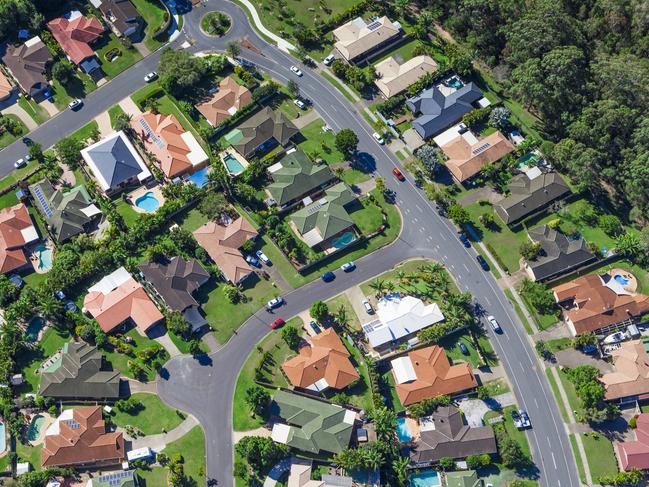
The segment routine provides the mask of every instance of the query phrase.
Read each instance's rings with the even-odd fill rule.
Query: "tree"
[[[337,149],[342,152],[345,157],[348,158],[357,150],[358,143],[359,141],[357,136],[353,130],[348,128],[346,128],[341,130],[336,134],[335,139],[335,144]]]
[[[501,430],[497,435],[498,445],[498,450],[503,463],[507,468],[516,469],[529,465],[529,458],[526,456],[518,442]]]
[[[231,57],[235,59],[240,55],[241,51],[241,47],[239,42],[235,41],[231,41],[227,43],[226,48],[226,53]]]
[[[194,338],[189,341],[188,346],[188,350],[191,355],[195,356],[203,354],[203,350],[201,349],[200,342],[198,339]]]
[[[227,300],[231,303],[235,304],[239,302],[241,295],[239,288],[235,286],[230,284],[223,285],[223,292]]]
[[[298,84],[295,80],[291,79],[288,82],[287,87],[289,94],[294,98],[298,98],[300,93],[299,85]]]
[[[185,50],[174,50],[170,48],[165,48],[162,52],[158,69],[161,86],[173,95],[179,97],[186,95],[200,82],[207,73],[207,66],[205,61]]]
[[[484,212],[486,213],[481,214],[479,218],[480,222],[486,227],[489,228],[494,226],[496,222],[493,213],[489,212]]]
[[[80,152],[83,147],[83,143],[75,138],[69,137],[60,140],[55,144],[54,149],[62,164],[66,165],[72,170],[76,170],[79,166]]]
[[[556,314],[558,308],[552,291],[543,284],[539,282],[532,281],[526,278],[521,283],[519,289],[520,292],[530,304],[542,314]]]
[[[598,226],[608,235],[614,237],[620,235],[623,231],[622,223],[618,217],[614,215],[608,214],[600,215],[597,222]]]
[[[625,233],[617,237],[615,241],[615,248],[616,252],[633,260],[637,257],[641,257],[647,253],[647,247],[643,243],[637,233]]]
[[[16,301],[20,294],[20,288],[13,283],[8,278],[5,274],[0,274],[0,307],[5,308],[9,304]]]
[[[247,462],[256,474],[258,474],[268,469],[288,454],[288,447],[282,444],[276,443],[269,437],[252,436],[248,436],[243,438],[236,444],[235,449],[236,453],[242,456]]]
[[[33,159],[37,161],[42,162],[44,158],[41,144],[40,144],[36,142],[33,142],[29,144],[28,151],[29,156]]]
[[[115,131],[124,131],[128,133],[133,132],[131,125],[131,116],[126,113],[119,113],[116,118],[114,127]]]
[[[380,177],[376,177],[375,181],[376,185],[376,188],[379,193],[384,194],[387,189],[384,178]]]
[[[454,469],[455,465],[455,463],[453,459],[449,457],[443,457],[439,459],[438,464],[439,468],[443,471],[448,471]]]
[[[525,240],[525,241],[521,243],[519,247],[519,251],[522,257],[526,260],[531,260],[535,259],[538,255],[541,249],[540,243],[533,241],[529,240]]]
[[[502,131],[506,129],[509,125],[509,117],[511,116],[511,112],[508,108],[504,107],[496,107],[490,112],[488,121],[490,126]]]
[[[246,395],[245,400],[254,415],[263,415],[270,401],[270,395],[267,390],[262,387],[258,385],[253,385],[246,390]]]
[[[310,315],[319,322],[324,321],[328,316],[329,312],[327,304],[322,301],[315,301],[312,305],[310,309]]]
[[[397,478],[397,482],[399,487],[406,487],[408,479],[408,474],[409,458],[400,456],[394,460],[392,464],[392,468]]]
[[[188,323],[180,312],[174,311],[175,312],[168,313],[166,317],[166,325],[168,330],[181,337],[186,338],[191,334],[191,325]]]
[[[467,210],[463,207],[456,203],[452,203],[448,208],[448,215],[451,220],[457,225],[461,227],[466,224],[470,222],[470,216]]]
[[[438,154],[436,149],[430,145],[427,144],[419,148],[416,153],[416,156],[420,161],[428,176],[432,177],[435,175],[439,168]]]
[[[587,345],[597,345],[598,342],[597,337],[594,332],[588,332],[576,336],[573,340],[573,347],[577,349],[581,348]]]
[[[64,60],[60,60],[54,63],[51,69],[51,74],[54,79],[65,85],[74,77],[75,73],[75,69],[68,61]]]
[[[297,349],[300,343],[301,339],[298,329],[292,326],[287,326],[282,329],[281,334],[282,338],[286,343],[290,349],[295,350]]]
[[[222,215],[224,211],[229,208],[229,204],[223,194],[215,191],[211,191],[201,200],[198,206],[198,210],[206,217],[210,220],[213,220]]]

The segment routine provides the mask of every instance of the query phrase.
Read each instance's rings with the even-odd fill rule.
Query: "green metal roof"
[[[483,483],[478,477],[477,473],[473,470],[466,471],[448,472],[446,476],[447,487],[482,487]]]
[[[307,196],[322,185],[333,179],[334,175],[327,164],[314,164],[302,150],[297,150],[288,154],[278,163],[281,166],[270,174],[274,182],[269,185],[267,189],[279,206],[297,199]]]

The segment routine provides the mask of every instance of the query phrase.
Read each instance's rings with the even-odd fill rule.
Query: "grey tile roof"
[[[139,175],[143,170],[136,157],[131,150],[122,136],[109,137],[89,148],[84,149],[88,158],[92,159],[95,166],[109,186],[109,188],[114,188],[127,181]]]
[[[118,31],[122,34],[137,26],[141,20],[141,16],[136,8],[130,0],[101,0],[99,7],[103,15],[107,17]]]

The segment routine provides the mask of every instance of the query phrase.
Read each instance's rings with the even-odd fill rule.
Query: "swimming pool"
[[[186,179],[197,186],[197,187],[202,188],[207,184],[208,180],[207,173],[208,175],[208,169],[207,167],[195,172]]]
[[[538,155],[531,152],[529,152],[524,155],[518,159],[517,164],[518,169],[522,169],[531,165],[533,165],[538,162],[539,158],[539,156]]]
[[[227,169],[230,174],[235,176],[242,173],[245,169],[241,162],[237,158],[230,154],[226,154],[223,158],[223,161]]]
[[[42,244],[35,247],[35,253],[39,256],[39,261],[38,266],[39,270],[49,270],[52,268],[53,254],[53,249]]]
[[[410,487],[436,487],[441,485],[440,477],[438,472],[431,470],[426,470],[410,476],[409,483]]]
[[[615,275],[614,276],[614,280],[623,286],[627,285],[629,283],[629,279],[623,277],[622,275],[617,274]]]
[[[160,203],[153,193],[154,192],[149,191],[144,194],[135,200],[135,205],[146,212],[151,213],[155,212],[160,206]]]
[[[37,441],[40,437],[40,431],[45,419],[42,415],[35,415],[32,419],[28,428],[27,435],[28,441]]]
[[[400,417],[396,419],[397,424],[396,429],[398,438],[401,443],[406,443],[412,441],[413,437],[408,427],[406,422],[406,418]]]
[[[43,329],[45,322],[43,318],[39,316],[36,316],[30,321],[25,333],[27,342],[34,342],[38,341],[40,331]]]
[[[458,89],[463,87],[464,85],[460,79],[455,76],[454,76],[447,81],[447,85],[452,88]]]
[[[5,427],[4,423],[0,422],[0,453],[4,452],[6,448],[6,447]]]
[[[343,248],[351,243],[356,239],[353,232],[349,231],[336,238],[332,240],[332,246],[337,249]]]

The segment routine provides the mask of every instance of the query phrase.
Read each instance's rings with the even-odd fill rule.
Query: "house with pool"
[[[244,121],[236,128],[226,134],[224,138],[243,158],[247,159],[259,153],[264,153],[277,146],[287,147],[299,132],[297,128],[282,112],[274,111],[270,107],[265,107]]]
[[[168,115],[156,114],[149,111],[133,117],[131,126],[142,142],[146,150],[153,155],[155,162],[167,178],[171,180],[184,175],[192,173],[205,167],[209,158],[207,154],[193,134],[189,131],[185,130],[174,115]]]
[[[30,268],[31,263],[26,254],[26,247],[31,244],[39,240],[39,235],[25,204],[21,203],[14,206],[0,209],[0,272],[4,274],[11,272],[15,272]]]

